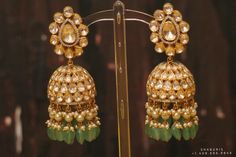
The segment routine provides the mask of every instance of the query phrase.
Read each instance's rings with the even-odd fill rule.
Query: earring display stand
[[[113,21],[114,37],[114,44],[115,60],[116,82],[117,111],[118,131],[119,153],[119,157],[131,157],[130,129],[129,118],[129,103],[128,84],[127,65],[126,42],[126,21],[134,21],[141,22],[147,24],[151,21],[154,17],[148,14],[134,10],[126,9],[124,3],[118,0],[114,4],[112,10],[106,10],[95,13],[88,16],[83,19],[86,25],[89,26],[98,22],[107,21]]]

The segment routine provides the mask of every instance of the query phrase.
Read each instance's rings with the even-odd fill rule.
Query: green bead
[[[100,132],[100,128],[98,127],[96,127],[95,130],[96,130],[96,134],[95,138],[97,138],[99,136]]]
[[[147,125],[149,124],[145,125],[145,134],[149,137],[151,137],[150,132],[151,131],[149,125]]]
[[[184,118],[181,116],[179,120],[179,121],[182,125],[184,122]]]
[[[169,124],[170,126],[172,123],[172,118],[168,118],[170,119],[167,119],[167,121]]]
[[[164,121],[161,116],[158,118],[158,122],[160,123],[163,123]]]
[[[180,129],[177,128],[173,125],[172,124],[171,131],[171,132],[174,138],[178,140],[181,140],[181,133]]]
[[[160,139],[160,133],[159,128],[151,128],[151,132],[152,132],[153,139],[158,140]]]
[[[63,129],[66,125],[67,127],[67,122],[64,120],[61,125],[61,126]]]
[[[64,135],[62,130],[55,130],[55,136],[57,141],[63,141],[64,139]]]
[[[54,140],[56,140],[56,137],[55,132],[53,128],[48,128],[47,130],[47,134],[49,138],[49,139]]]
[[[71,131],[65,131],[64,134],[64,141],[68,144],[73,144],[75,136],[75,132]]]
[[[198,125],[193,125],[190,129],[190,133],[191,139],[194,139],[196,136],[198,129]]]
[[[187,126],[186,128],[183,128],[182,133],[184,140],[189,140],[190,138],[190,130]]]
[[[194,125],[196,132],[196,134],[197,134],[199,127],[198,125]],[[195,135],[195,136],[196,136],[197,135]]]
[[[78,123],[75,119],[71,122],[72,124],[72,126],[78,125],[76,124]]]
[[[145,133],[147,136],[156,140],[159,140],[160,138],[160,133],[159,128],[155,128],[151,127],[148,125],[146,125],[145,128]]]
[[[83,144],[85,139],[86,134],[84,133],[86,132],[79,129],[76,131],[76,138],[78,143]]]
[[[172,137],[171,130],[170,129],[166,129],[162,128],[161,130],[160,128],[160,139],[163,141],[168,142],[171,138]]]
[[[96,130],[97,129],[93,128],[89,130],[86,130],[86,140],[89,142],[93,141],[96,137]]]

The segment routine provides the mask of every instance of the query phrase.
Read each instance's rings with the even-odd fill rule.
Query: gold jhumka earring
[[[157,10],[153,13],[155,19],[150,22],[150,26],[151,34],[150,39],[155,45],[155,51],[158,53],[165,53],[168,57],[167,62],[163,62],[156,66],[149,76],[146,84],[148,100],[145,106],[147,114],[145,124],[146,124],[145,131],[147,136],[156,140],[166,141],[166,142],[170,140],[172,136],[178,140],[184,139],[185,140],[189,140],[195,138],[198,128],[198,118],[196,108],[197,108],[197,104],[194,99],[195,91],[195,83],[191,73],[182,63],[173,61],[174,54],[181,54],[185,49],[186,45],[189,41],[189,37],[187,33],[189,31],[190,27],[188,23],[182,20],[182,15],[178,10],[174,10],[172,4],[167,3],[163,6],[163,10]]]
[[[99,128],[100,124],[99,118],[97,116],[98,107],[95,102],[96,91],[94,81],[90,74],[83,68],[73,64],[72,59],[83,54],[83,48],[87,46],[88,42],[86,36],[89,31],[87,26],[82,23],[82,19],[80,15],[74,12],[72,8],[66,5],[62,14],[58,12],[54,14],[54,21],[49,26],[49,30],[51,34],[50,43],[55,46],[54,50],[56,54],[65,56],[68,60],[68,64],[60,67],[52,74],[48,86],[48,96],[50,103],[48,110],[50,119],[46,123],[48,128],[47,132],[50,139],[58,141],[63,141],[71,145],[75,138],[81,145],[85,141],[91,142],[97,138],[100,132]]]

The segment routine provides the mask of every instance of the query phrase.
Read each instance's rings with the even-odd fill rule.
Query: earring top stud
[[[87,26],[82,23],[82,19],[81,16],[73,11],[72,7],[68,6],[67,6],[63,9],[63,13],[58,12],[54,14],[54,22],[52,22],[49,26],[49,30],[51,34],[50,43],[55,46],[54,50],[56,54],[61,55],[65,55],[66,58],[71,59],[77,56],[81,56],[83,52],[83,48],[87,46],[88,45],[88,41],[86,37],[89,31]]]
[[[163,5],[163,10],[156,10],[154,13],[154,17],[155,19],[151,21],[149,27],[152,32],[150,39],[152,42],[156,44],[155,49],[156,52],[161,53],[165,52],[167,56],[171,57],[175,55],[175,54],[179,54],[183,52],[186,48],[186,44],[189,42],[189,38],[188,34],[187,34],[190,28],[189,24],[187,22],[183,21],[181,13],[177,10],[174,10],[174,9],[172,5],[173,4],[167,3]]]

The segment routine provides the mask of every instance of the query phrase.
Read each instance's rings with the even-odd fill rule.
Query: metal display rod
[[[86,25],[89,26],[98,22],[107,21],[112,21],[114,29],[114,48],[115,56],[116,86],[117,108],[118,131],[119,151],[119,157],[131,157],[130,131],[129,116],[128,82],[127,67],[126,41],[126,21],[133,21],[142,22],[148,24],[154,17],[148,14],[134,10],[125,9],[125,4],[118,0],[114,4],[112,10],[106,10],[95,13],[88,16],[83,19]]]

